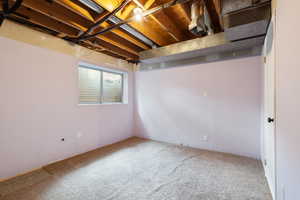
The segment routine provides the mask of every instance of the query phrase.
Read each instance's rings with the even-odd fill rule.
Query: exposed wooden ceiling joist
[[[126,0],[93,0],[93,6],[86,3],[82,0],[23,0],[23,4],[17,12],[19,16],[23,16],[23,20],[40,25],[54,31],[58,37],[63,37],[71,41],[95,50],[104,52],[115,57],[122,58],[128,60],[138,60],[139,52],[150,49],[151,47],[164,46],[183,41],[196,38],[196,36],[189,32],[188,27],[191,21],[190,12],[190,5],[192,0],[132,0],[122,9],[115,14],[115,18],[101,23],[86,35],[90,37],[82,38],[87,41],[71,40],[76,38],[86,31],[104,17],[109,15]],[[204,0],[212,20],[216,32],[223,31],[220,20],[221,4],[221,0]],[[139,6],[146,13],[142,21],[133,20],[133,10]],[[129,28],[121,27],[122,20],[129,24]],[[17,0],[8,0],[12,2]]]
[[[70,12],[61,9],[60,5],[46,2],[43,4],[36,4],[34,0],[24,0],[23,7],[25,6],[37,12],[47,16],[51,19],[54,19],[51,21],[57,21],[61,23],[59,28],[61,29],[59,30],[67,30],[71,28],[71,27],[77,30],[76,35],[80,31],[84,31],[88,28],[84,27],[88,24],[93,24],[89,22],[88,22],[83,18],[81,18]],[[122,49],[121,53],[122,52],[126,51],[133,55],[135,55],[134,57],[136,58],[138,52],[142,50],[143,49],[139,47],[134,45],[127,40],[124,39],[113,33],[109,33],[106,35],[98,36],[101,41],[105,41],[107,43],[112,43],[111,47],[107,46],[108,49],[114,46],[118,47],[118,48]],[[47,26],[48,22],[46,24],[46,22],[43,24]],[[60,31],[58,32],[62,32],[64,31]],[[68,33],[65,34],[69,34],[69,31]],[[24,8],[23,11],[24,13]],[[75,35],[70,35],[73,36]]]
[[[163,25],[163,21],[167,21],[168,23],[168,18],[166,17],[160,21],[154,20],[149,20],[145,18],[148,16],[153,16],[154,14],[162,11],[162,9],[167,8],[174,5],[190,1],[191,0],[186,0],[174,1],[174,0],[158,6],[146,11],[141,15],[143,15],[145,19],[141,22],[135,22],[135,17],[131,16],[127,19],[128,16],[123,15],[119,13],[116,15],[125,21],[115,26],[112,26],[111,29],[103,31],[98,32],[87,37],[88,38],[93,37],[99,34],[103,34],[125,23],[128,23],[134,26],[139,25],[137,24],[143,25],[138,28],[138,30],[142,32],[146,35],[150,33],[159,34],[159,35],[156,39],[153,35],[150,37],[152,40],[159,39],[163,42],[167,44],[174,43],[174,37],[176,41],[177,40],[178,40],[175,35],[168,30],[168,28]],[[155,23],[159,22],[161,30],[158,29],[157,25],[152,25],[153,21]],[[178,29],[174,26],[170,26],[170,24],[174,24],[170,22],[169,26],[173,31]],[[148,31],[144,33],[143,30],[146,27],[150,27],[152,28]],[[134,1],[137,5],[141,5],[140,7],[144,7],[143,6],[135,0]],[[176,31],[177,35],[180,34],[179,31]],[[128,14],[130,12],[123,12]],[[134,9],[131,7],[130,5],[130,9]],[[104,6],[106,5],[102,5],[100,6]],[[165,34],[167,34],[167,38],[166,36]],[[174,36],[170,38],[170,36]]]
[[[160,12],[150,16],[153,20],[167,32],[176,42],[184,40],[188,39],[187,38],[176,26],[170,19],[163,11]]]
[[[56,2],[60,4],[66,8],[71,10],[79,14],[83,17],[84,17],[89,20],[94,22],[95,20],[90,12],[85,9],[81,7],[77,4],[73,2],[70,0],[53,0],[53,2]]]
[[[187,39],[187,38],[173,22],[164,12],[163,10],[154,14],[149,15],[150,18],[154,21],[163,29],[176,41],[181,41]],[[133,0],[133,2],[137,4],[137,6],[144,10],[144,11],[147,10],[152,7],[155,1],[151,0],[146,1],[144,4],[144,5],[137,0]]]
[[[77,29],[71,26],[66,25],[66,22],[63,23],[46,15],[45,15],[30,8],[24,7],[26,6],[22,6],[18,9],[17,13],[18,13],[23,16],[27,20],[33,23],[35,23],[49,28],[57,32],[63,33],[68,35],[69,36],[77,36],[79,32],[79,29]],[[128,59],[132,59],[134,60],[138,59],[137,55],[129,52],[111,44],[109,42],[99,39],[97,39],[97,44],[106,50],[122,56]]]
[[[187,6],[187,4],[181,4],[177,6],[178,8],[178,12],[179,10],[180,14],[185,21],[189,24],[191,21],[191,16],[190,7]]]
[[[92,23],[89,21],[68,10],[63,9],[59,4],[46,2],[42,4],[36,4],[34,0],[24,0],[24,5],[44,14],[48,16],[75,28],[81,31],[86,31],[87,27],[92,26]],[[121,35],[124,37],[121,37],[113,32],[111,32],[107,34],[102,36],[99,36],[99,38],[107,42],[110,42],[115,45],[121,48],[134,54],[144,49],[130,42],[125,36],[126,35]]]
[[[124,31],[120,29],[115,29],[110,32],[112,32],[117,35],[127,40],[133,44],[143,49],[149,49],[150,47],[145,44],[138,39],[133,36],[130,35]],[[101,23],[101,27],[97,28],[96,28],[94,32],[98,32],[99,31],[103,28],[106,28],[110,26],[110,24],[106,22],[105,21],[102,25]]]
[[[93,24],[90,26],[88,26],[88,29],[84,32],[79,35],[77,39],[78,40],[79,40],[85,36],[91,33],[98,27],[103,23],[105,22],[112,17],[116,15],[115,14],[124,8],[131,0],[126,0],[124,1],[123,1],[121,5],[120,5],[115,9],[111,12],[104,15],[100,18]],[[98,5],[97,3],[96,5]]]
[[[170,35],[164,30],[160,28],[162,27],[158,27],[156,22],[150,19],[145,19],[145,20],[138,22],[140,21],[133,21],[128,24],[132,26],[132,27],[136,29],[144,35],[149,38],[156,43],[161,46],[163,46],[171,43],[174,42],[174,39],[170,37]],[[123,11],[116,14],[116,16],[123,20],[127,20],[131,16],[133,9],[137,7],[137,5],[136,4],[132,2],[131,4],[126,7]],[[117,6],[119,4],[107,3],[107,1],[103,1],[97,0],[96,2],[101,6],[105,8],[110,8],[110,10],[113,5]],[[145,2],[145,3],[141,1],[141,4],[145,5],[146,10],[147,9],[151,7],[153,2],[155,2],[153,0],[149,0]],[[122,2],[121,0],[119,1]]]
[[[119,6],[121,5],[121,3],[125,0],[92,0],[97,3],[102,7],[110,12],[111,12]]]
[[[176,27],[180,27],[180,30],[186,35],[188,39],[192,39],[196,37],[196,36],[189,31],[189,25],[191,22],[191,6],[187,3],[185,4],[179,4],[177,5],[164,10],[164,13],[173,21],[176,26]],[[182,39],[181,41],[183,41]]]
[[[64,23],[61,22],[48,17],[40,13],[35,11],[30,8],[23,6],[21,6],[17,11],[16,13],[20,15],[18,16],[23,16],[23,18],[31,22],[39,24],[47,27],[58,32],[64,33],[68,35],[74,36],[78,35],[79,31],[76,29],[70,26],[65,26]]]
[[[57,3],[64,4],[64,6],[69,10],[67,11],[65,11],[67,16],[74,16],[79,19],[80,17],[81,23],[81,24],[85,24],[85,27],[89,27],[93,25],[96,21],[92,18],[90,16],[92,15],[85,13],[87,12],[82,12],[82,9],[74,9],[75,6],[73,5],[74,3],[72,1],[68,0],[56,0]],[[143,50],[149,49],[149,47],[142,42],[137,39],[133,36],[132,36],[125,32],[119,29],[112,30],[113,34],[117,35],[127,41],[137,46]],[[109,24],[105,22],[101,24],[102,25],[98,28],[94,30],[96,31],[100,31],[103,28],[105,28],[109,26]],[[100,15],[102,16],[100,17],[98,17],[97,20],[98,20],[105,15],[109,13],[105,13]],[[55,8],[51,9],[55,11],[57,9]],[[83,19],[79,16],[82,16],[86,19]],[[69,12],[70,11],[74,13],[73,14]],[[50,4],[55,4],[54,2]],[[75,21],[76,23],[76,20],[72,20]]]

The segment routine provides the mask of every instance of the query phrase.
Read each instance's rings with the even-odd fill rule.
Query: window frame
[[[118,104],[125,104],[124,101],[124,87],[125,81],[124,83],[125,78],[125,74],[127,74],[127,72],[119,70],[112,69],[91,64],[84,62],[79,62],[77,66],[77,73],[78,79],[77,77],[78,85],[78,97],[79,105],[99,105]],[[88,102],[81,102],[80,99],[80,95],[79,84],[80,86],[79,77],[79,69],[80,67],[83,68],[95,70],[100,71],[101,76],[100,81],[101,79],[100,94],[100,102],[92,102],[94,103]],[[122,80],[121,81],[121,101],[119,102],[103,102],[103,72],[105,72],[120,75]]]

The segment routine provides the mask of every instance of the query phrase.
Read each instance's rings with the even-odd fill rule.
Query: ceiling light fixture
[[[141,8],[136,8],[133,10],[135,18],[137,21],[141,21],[143,18],[143,12]]]

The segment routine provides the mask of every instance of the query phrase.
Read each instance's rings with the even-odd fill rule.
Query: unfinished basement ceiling
[[[234,1],[230,0],[38,0],[0,0],[1,4],[0,9],[2,17],[6,20],[12,20],[22,24],[48,33],[96,51],[132,62],[141,62],[140,55],[144,55],[145,51],[152,50],[189,40],[205,37],[210,34],[216,34],[222,32],[229,33],[235,36],[236,34],[226,29],[229,23],[228,19],[232,20],[228,15],[233,12],[250,7],[257,4],[265,3],[266,0],[257,1],[249,0],[238,0]],[[138,8],[143,16],[141,20],[135,19]],[[18,9],[8,9],[14,7]],[[198,11],[193,13],[193,9]],[[226,23],[224,28],[224,18]]]

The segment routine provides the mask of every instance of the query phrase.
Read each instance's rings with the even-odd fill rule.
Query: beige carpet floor
[[[271,200],[271,196],[265,179],[263,169],[259,161],[249,158],[222,153],[213,152],[134,138],[93,151],[47,166],[40,170],[0,183],[0,200],[7,200]]]

